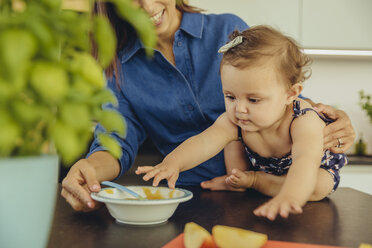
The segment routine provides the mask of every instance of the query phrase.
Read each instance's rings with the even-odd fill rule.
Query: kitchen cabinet
[[[341,49],[372,50],[372,0],[302,0],[302,24],[301,28],[302,32],[301,42],[304,47],[309,48],[334,49]]]
[[[223,0],[189,0],[190,4],[201,8],[207,11],[207,13],[232,13],[240,17],[250,26],[261,24],[269,25],[276,28],[297,40],[300,38],[300,34],[299,30],[300,24],[300,9],[301,5],[299,0],[231,0],[227,1]]]
[[[248,0],[231,0],[227,1],[221,0],[189,0],[190,4],[207,10],[207,13],[233,13],[239,16],[250,25],[265,24],[270,25],[276,28],[295,39],[305,48],[314,49],[340,49],[363,50],[372,50],[372,0]]]

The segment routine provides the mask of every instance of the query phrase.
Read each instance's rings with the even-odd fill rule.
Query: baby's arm
[[[304,115],[294,120],[291,127],[292,147],[292,164],[289,170],[285,181],[280,191],[275,197],[255,210],[254,213],[259,216],[265,216],[273,221],[278,213],[285,218],[291,213],[302,213],[302,206],[307,202],[314,191],[316,183],[322,156],[323,156],[323,129],[325,125],[323,121],[313,111],[309,111]]]
[[[180,172],[190,169],[196,166],[214,156],[224,148],[228,143],[237,138],[237,130],[235,125],[230,121],[225,113],[217,119],[213,125],[201,133],[186,140],[169,154],[164,159],[161,163],[155,166],[141,166],[136,169],[136,174],[145,174],[143,178],[146,181],[154,177],[153,185],[157,186],[162,179],[167,179],[170,188],[174,188]]]
[[[248,162],[244,147],[241,141],[237,140],[238,141],[233,141],[228,144],[225,148],[224,151],[224,155],[227,175],[230,175],[232,171],[235,168],[244,171],[248,170],[249,166],[249,162]]]

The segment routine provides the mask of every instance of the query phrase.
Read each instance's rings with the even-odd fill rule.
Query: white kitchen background
[[[204,9],[208,13],[234,13],[246,21],[248,25],[269,24],[295,39],[305,48],[308,53],[313,53],[312,77],[304,83],[303,95],[310,98],[315,102],[321,102],[344,110],[350,117],[357,136],[356,142],[362,136],[367,145],[367,153],[372,156],[372,124],[359,104],[359,91],[363,89],[366,94],[372,95],[372,0],[227,0],[189,0],[190,4]],[[347,166],[341,170],[342,179],[339,187],[350,187],[367,193],[372,194],[372,166],[360,165]],[[348,50],[352,55],[319,55],[324,50]],[[354,154],[354,146],[347,153]]]

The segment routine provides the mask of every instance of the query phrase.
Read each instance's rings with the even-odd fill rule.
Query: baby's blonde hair
[[[277,65],[277,70],[289,84],[289,86],[305,81],[311,74],[311,68],[309,67],[312,61],[311,61],[310,57],[303,53],[295,40],[268,26],[259,25],[248,29],[242,32],[234,31],[229,37],[231,41],[238,36],[242,36],[243,40],[241,44],[234,46],[224,53],[221,63],[221,67],[224,65],[231,65],[235,67],[243,69],[253,65],[257,65],[260,63],[264,63],[272,59]]]

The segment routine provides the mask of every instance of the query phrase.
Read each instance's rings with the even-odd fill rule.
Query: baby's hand
[[[287,218],[290,213],[294,214],[298,214],[302,213],[302,208],[298,201],[292,197],[286,196],[282,196],[278,195],[274,197],[274,198],[260,206],[256,209],[254,210],[254,214],[257,216],[262,216],[267,218],[273,221],[276,217],[279,213],[279,215],[284,218]]]
[[[152,178],[154,178],[153,182],[153,186],[158,186],[159,182],[163,179],[167,179],[169,188],[175,188],[175,184],[179,176],[179,169],[175,166],[170,166],[164,163],[161,163],[155,166],[139,166],[135,172],[137,175],[146,173],[143,177],[143,180],[147,181]]]

